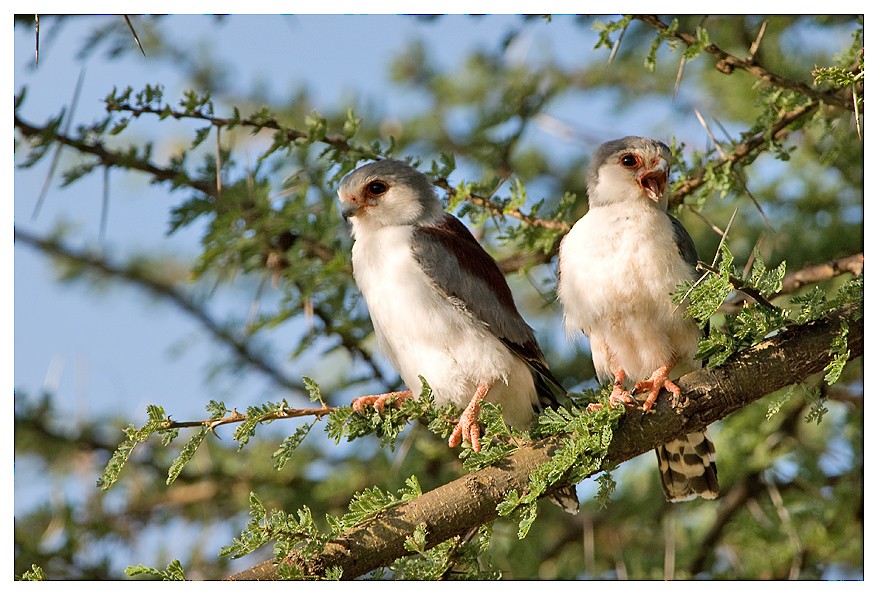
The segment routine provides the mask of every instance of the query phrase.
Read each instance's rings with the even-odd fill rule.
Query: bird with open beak
[[[409,390],[357,398],[352,406],[359,411],[370,405],[382,410],[386,403],[411,397],[421,389],[420,375],[432,389],[435,402],[440,406],[450,403],[464,410],[448,441],[450,448],[468,441],[476,452],[480,450],[479,412],[483,401],[500,404],[505,422],[517,428],[527,428],[538,410],[559,405],[558,397],[567,394],[550,371],[533,332],[520,315],[501,270],[461,221],[444,211],[427,176],[402,161],[384,160],[365,165],[345,176],[338,190],[343,216],[351,221],[353,238],[352,259],[354,277],[368,307],[380,349],[388,357]]]
[[[558,295],[564,310],[565,325],[571,333],[584,332],[588,337],[595,370],[600,381],[614,381],[609,403],[634,405],[633,392],[647,392],[641,410],[649,412],[662,389],[667,389],[679,400],[682,391],[671,379],[702,366],[694,357],[703,330],[692,320],[684,316],[684,306],[673,303],[672,296],[682,282],[695,279],[697,259],[695,244],[681,223],[667,212],[670,151],[664,143],[647,138],[630,136],[605,143],[595,153],[587,174],[589,209],[564,238],[560,246]],[[718,495],[714,447],[705,432],[694,432],[656,449],[663,488],[668,501],[688,500],[695,497],[714,498]]]

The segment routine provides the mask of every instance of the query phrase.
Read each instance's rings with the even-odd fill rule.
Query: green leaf
[[[828,365],[824,368],[825,374],[824,378],[829,386],[837,382],[850,356],[850,352],[847,341],[849,330],[847,323],[843,321],[840,327],[840,332],[834,336],[829,351],[832,359]]]
[[[427,528],[426,523],[421,522],[417,525],[413,533],[405,539],[404,546],[406,550],[416,553],[424,554],[426,551],[426,540]]]
[[[97,483],[97,487],[103,490],[109,489],[117,480],[124,466],[129,459],[135,447],[140,443],[144,442],[153,434],[165,428],[166,418],[163,408],[153,405],[147,405],[147,412],[149,420],[141,429],[131,425],[124,429],[126,438],[115,450]]]
[[[318,402],[325,405],[321,395],[320,389],[318,385],[315,381],[308,377],[303,377],[303,383],[308,393],[311,402]]]
[[[781,262],[779,266],[772,270],[768,270],[765,265],[758,247],[754,252],[754,261],[750,276],[747,283],[747,286],[757,290],[761,295],[767,299],[780,292],[783,286],[783,281],[786,271],[786,262]]]
[[[771,402],[766,413],[766,419],[770,419],[776,415],[791,398],[795,392],[796,388],[800,385],[797,384],[789,386],[785,392],[774,399]]]
[[[184,581],[186,580],[184,571],[180,562],[175,559],[167,566],[165,570],[161,570],[141,565],[128,566],[124,572],[129,576],[133,576],[146,575],[155,577],[165,581]]]
[[[31,569],[24,572],[21,577],[21,581],[43,581],[47,580],[45,572],[41,567],[36,564],[32,564]]]
[[[279,471],[283,468],[292,456],[295,450],[307,436],[317,421],[316,419],[310,423],[299,426],[293,435],[286,437],[279,447],[271,456],[275,461],[274,468]]]
[[[817,424],[821,423],[828,410],[825,406],[826,397],[820,387],[815,387],[809,390],[805,389],[805,399],[809,406],[809,411],[805,418],[806,422],[813,422]]]
[[[202,427],[194,434],[182,449],[178,456],[170,466],[166,483],[168,485],[172,484],[179,475],[185,465],[189,462],[204,439],[208,435],[209,427]]]

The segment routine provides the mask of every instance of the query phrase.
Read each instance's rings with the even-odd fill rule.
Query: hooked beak
[[[351,218],[359,215],[363,208],[363,205],[358,204],[353,198],[348,196],[346,197],[340,196],[339,199],[341,206],[341,214],[345,221],[347,221]]]
[[[656,167],[650,171],[646,172],[640,177],[638,181],[641,187],[654,202],[659,202],[664,196],[668,181],[668,164],[664,159],[660,159]]]

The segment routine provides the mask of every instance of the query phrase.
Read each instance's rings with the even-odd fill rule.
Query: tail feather
[[[557,489],[547,496],[549,500],[560,507],[566,512],[573,515],[577,514],[580,510],[580,506],[575,486],[566,485]]]
[[[663,490],[668,501],[675,502],[690,500],[699,496],[706,499],[713,499],[717,497],[719,490],[715,460],[715,448],[705,431],[689,433],[686,438],[672,441],[657,448],[656,451]]]
[[[531,365],[533,378],[538,399],[538,403],[533,406],[535,414],[545,409],[554,409],[571,405],[570,399],[566,390],[546,366],[535,366]],[[548,496],[549,500],[560,507],[569,514],[577,514],[580,509],[579,502],[575,487],[571,485],[565,485],[555,490]]]
[[[531,368],[532,375],[538,399],[538,403],[534,407],[535,414],[545,409],[556,409],[560,407],[569,407],[571,402],[567,392],[561,384],[548,369],[542,370]]]

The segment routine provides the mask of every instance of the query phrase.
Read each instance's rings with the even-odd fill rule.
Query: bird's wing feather
[[[674,232],[675,242],[679,253],[682,258],[691,268],[694,278],[698,261],[698,256],[694,241],[681,222],[668,213]],[[708,319],[703,329],[703,337],[709,336],[710,324]],[[701,363],[706,366],[706,359]]]
[[[672,224],[676,246],[680,255],[684,260],[691,267],[694,273],[698,260],[698,254],[693,240],[681,222],[671,215],[667,214]]]
[[[506,280],[496,263],[460,221],[448,213],[439,222],[429,225],[419,225],[414,228],[412,243],[413,256],[437,289],[487,327],[514,353],[524,361],[536,372],[557,389],[563,389],[548,367],[531,329],[519,314]],[[544,404],[556,406],[557,402]]]

